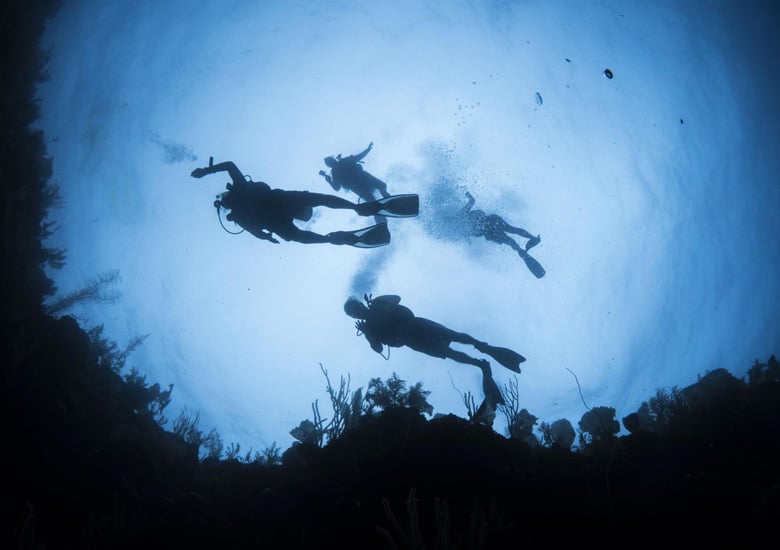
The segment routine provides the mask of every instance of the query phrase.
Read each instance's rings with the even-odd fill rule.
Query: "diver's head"
[[[231,191],[226,191],[228,192],[223,192],[220,196],[219,201],[221,207],[228,209],[233,209],[235,206],[235,194]]]
[[[368,311],[367,307],[357,299],[353,297],[347,300],[344,305],[344,309],[345,313],[351,317],[358,319],[365,319],[367,315]]]
[[[328,167],[332,168],[336,166],[338,162],[335,157],[331,156],[329,156],[324,158],[324,162]]]

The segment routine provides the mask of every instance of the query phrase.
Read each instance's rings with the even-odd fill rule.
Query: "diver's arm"
[[[274,238],[272,233],[268,231],[260,229],[247,229],[251,234],[257,238],[262,240],[266,240],[279,245],[279,241]]]
[[[371,142],[365,150],[360,153],[345,158],[344,160],[355,163],[359,162],[371,151],[373,146],[373,142]]]
[[[191,176],[196,178],[200,178],[206,175],[224,171],[228,172],[232,180],[234,185],[239,185],[246,182],[244,176],[232,161],[228,161],[216,164],[213,164],[213,157],[210,157],[208,167],[198,168],[192,171]]]
[[[320,170],[319,173],[329,184],[335,191],[340,191],[341,187],[338,183],[334,182],[333,178],[323,170]]]
[[[232,221],[257,238],[263,240],[267,240],[273,243],[277,244],[280,242],[273,237],[273,232],[266,230],[263,225],[255,223],[250,223],[242,216],[236,216],[234,210],[225,217],[230,221]]]
[[[465,196],[467,197],[468,201],[467,205],[463,207],[464,212],[470,210],[473,206],[475,202],[475,200],[473,196],[467,191],[466,190]]]
[[[364,335],[369,343],[372,349],[377,353],[384,356],[383,353],[383,345],[381,341],[372,334],[364,332]]]

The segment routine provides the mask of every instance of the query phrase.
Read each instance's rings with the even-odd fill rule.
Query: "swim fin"
[[[496,383],[490,374],[483,374],[483,380],[482,384],[483,388],[483,392],[485,399],[494,409],[496,405],[502,405],[506,403]],[[482,405],[488,405],[484,401]]]
[[[391,238],[387,223],[382,223],[352,232],[359,238],[352,246],[360,248],[372,248],[386,245],[390,243]]]
[[[521,373],[520,364],[526,360],[523,356],[507,348],[494,346],[484,343],[485,344],[474,345],[479,351],[492,357],[503,366],[514,372]]]
[[[345,244],[360,248],[372,248],[386,245],[390,243],[390,233],[386,223],[381,223],[361,229],[353,231],[338,231],[330,233],[327,236],[332,244],[343,245]]]
[[[401,194],[382,198],[377,200],[360,204],[357,210],[358,214],[365,216],[374,215],[381,215],[389,217],[413,217],[418,215],[419,211],[419,196],[416,194]]]
[[[532,248],[536,246],[541,242],[540,235],[535,236],[537,237],[533,237],[529,239],[526,243],[525,247],[525,251],[527,252]]]
[[[529,270],[538,278],[542,278],[546,273],[545,269],[541,265],[536,259],[526,253],[524,256],[521,256]]]
[[[493,410],[499,404],[505,404],[505,401],[496,383],[492,377],[490,366],[488,361],[482,359],[480,367],[483,374],[483,379],[482,383],[485,400],[480,407],[480,408],[484,414],[484,408],[489,405]]]

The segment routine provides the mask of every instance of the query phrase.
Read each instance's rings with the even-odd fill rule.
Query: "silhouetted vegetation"
[[[560,419],[550,423],[542,422],[540,426],[540,431],[542,435],[542,444],[546,447],[556,447],[567,450],[570,449],[575,439],[575,431],[568,419]]]
[[[601,406],[588,410],[582,417],[578,424],[580,429],[580,441],[583,446],[606,443],[615,437],[620,432],[620,425],[615,418],[616,412],[614,408]]]
[[[365,417],[374,416],[385,409],[407,408],[431,415],[434,409],[425,399],[430,392],[423,390],[420,381],[407,389],[407,382],[401,379],[394,373],[385,382],[378,378],[369,379],[368,388],[364,396],[362,387],[353,392],[349,389],[350,379],[341,377],[338,391],[332,386],[327,370],[320,364],[327,383],[326,390],[330,398],[332,413],[330,420],[321,416],[317,400],[312,404],[313,420],[305,419],[289,433],[300,443],[314,445],[321,447],[339,438],[346,432],[359,426]]]
[[[52,168],[40,133],[29,129],[38,112],[32,95],[46,61],[36,47],[45,18],[56,12],[56,2],[7,2],[0,32],[7,69],[4,73],[2,165],[3,259],[2,356],[6,429],[4,455],[9,481],[4,489],[4,548],[374,548],[385,544],[391,548],[508,548],[591,541],[600,545],[672,544],[691,534],[700,544],[736,534],[747,547],[755,538],[774,535],[780,511],[780,366],[774,356],[751,366],[745,382],[723,369],[712,370],[686,388],[663,388],[622,421],[629,434],[621,437],[615,409],[606,405],[587,409],[579,423],[580,444],[572,449],[576,433],[568,420],[542,421],[535,436],[536,417],[524,407],[512,382],[504,390],[508,435],[492,430],[492,412],[463,393],[469,418],[434,414],[422,387],[397,378],[373,378],[366,389],[351,390],[348,375],[335,388],[323,368],[333,415],[322,419],[316,400],[312,406],[313,418],[302,422],[294,445],[283,452],[275,443],[261,451],[243,451],[237,442],[226,446],[215,429],[203,435],[198,412],[183,411],[170,423],[164,414],[174,388],[148,382],[140,369],[126,364],[145,336],[136,337],[123,347],[106,338],[100,325],[85,331],[63,308],[42,305],[56,292],[43,267],[64,263],[65,254],[49,251],[40,243],[50,229],[45,211],[55,205],[56,193],[47,181]]]
[[[429,415],[433,414],[433,408],[427,401],[427,397],[431,392],[422,389],[422,382],[417,382],[407,390],[407,382],[398,378],[397,373],[392,373],[391,377],[383,381],[379,378],[370,379],[365,399],[367,403],[367,414],[375,414],[379,411],[391,408],[409,408]]]
[[[116,270],[99,274],[89,280],[80,288],[69,292],[62,296],[53,298],[49,303],[45,305],[45,311],[50,315],[57,315],[65,312],[77,305],[92,303],[116,303],[121,297],[121,293],[116,290],[110,290],[110,285],[119,281],[119,271]],[[51,263],[51,257],[48,262]]]
[[[538,440],[533,433],[534,426],[536,425],[538,418],[530,413],[527,409],[521,408],[520,393],[517,378],[515,375],[507,385],[503,387],[502,392],[505,403],[498,405],[498,409],[502,411],[506,419],[507,427],[507,434],[510,438],[520,440],[532,447],[538,445]]]

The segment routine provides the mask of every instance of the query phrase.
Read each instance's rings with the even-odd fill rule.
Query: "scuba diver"
[[[539,244],[541,240],[539,235],[534,236],[524,229],[510,225],[502,218],[496,214],[487,214],[483,211],[472,209],[475,199],[467,190],[466,195],[468,202],[461,210],[461,214],[467,225],[468,236],[483,237],[487,240],[501,244],[506,244],[510,246],[518,253],[532,273],[538,278],[542,278],[546,272],[536,259],[528,254],[528,250]],[[516,234],[528,239],[524,249],[506,233]]]
[[[229,161],[215,164],[210,156],[209,166],[192,170],[191,176],[197,178],[223,171],[228,173],[233,182],[226,185],[227,191],[220,194],[214,204],[219,216],[220,208],[230,209],[226,217],[259,239],[277,243],[274,233],[286,241],[293,241],[306,244],[323,243],[369,248],[390,244],[390,235],[386,223],[378,224],[355,231],[335,231],[325,235],[301,229],[295,225],[294,220],[309,221],[313,214],[313,208],[319,206],[336,209],[349,209],[362,216],[382,215],[396,217],[410,217],[418,215],[419,199],[415,194],[390,196],[374,201],[356,204],[336,196],[310,192],[273,189],[265,182],[256,182],[243,175],[234,163]]]
[[[375,201],[377,192],[384,198],[390,197],[386,183],[364,170],[362,165],[363,159],[373,148],[372,141],[365,150],[358,154],[345,157],[339,155],[325,157],[324,162],[330,169],[330,175],[321,169],[318,174],[323,177],[336,192],[342,189],[354,192],[365,202]],[[379,222],[382,218],[378,217],[374,218]]]
[[[353,297],[348,299],[344,305],[344,313],[357,320],[355,324],[359,334],[364,335],[374,351],[389,360],[389,348],[387,358],[383,354],[383,345],[390,347],[407,347],[434,357],[452,359],[457,362],[477,366],[483,373],[483,390],[486,400],[495,405],[505,403],[501,393],[492,377],[490,363],[484,359],[478,359],[450,347],[452,342],[470,345],[482,353],[489,355],[505,367],[517,373],[521,372],[519,365],[526,360],[523,356],[507,348],[492,346],[465,333],[457,332],[431,320],[417,316],[407,307],[400,305],[401,298],[396,295],[384,295],[373,298],[369,295],[364,295],[365,304]]]

